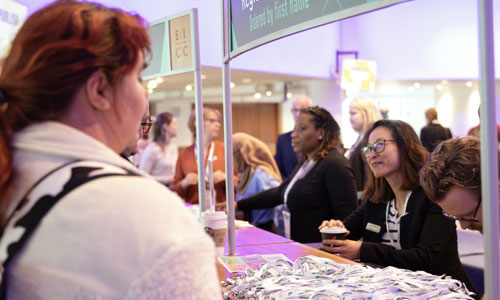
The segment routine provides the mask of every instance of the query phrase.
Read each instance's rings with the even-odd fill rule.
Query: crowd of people
[[[206,172],[210,160],[213,167],[214,198],[223,207],[226,200],[226,184],[224,142],[217,140],[221,126],[221,113],[213,108],[203,107],[203,145],[193,144],[179,151],[173,141],[180,129],[176,118],[171,112],[161,112],[152,118],[141,74],[150,53],[150,43],[144,19],[139,16],[85,2],[58,1],[31,15],[18,32],[0,75],[0,218],[1,296],[13,299],[139,299],[221,299],[215,266],[214,245],[197,220],[184,206],[199,203],[197,147],[203,147]],[[450,130],[439,124],[436,110],[432,108],[425,112],[427,123],[419,135],[404,121],[384,119],[372,100],[360,96],[349,103],[349,120],[358,137],[354,145],[343,154],[339,124],[326,109],[314,105],[311,98],[301,94],[292,101],[294,129],[278,137],[275,154],[257,137],[237,132],[233,136],[236,206],[253,225],[303,243],[322,242],[319,229],[326,227],[346,227],[346,240],[323,240],[322,249],[346,258],[379,265],[426,271],[438,275],[446,274],[465,283],[469,290],[475,291],[460,262],[457,249],[456,220],[463,227],[482,231],[480,160],[480,141],[475,136],[452,138]],[[188,122],[194,141],[196,137],[196,119],[193,111]]]

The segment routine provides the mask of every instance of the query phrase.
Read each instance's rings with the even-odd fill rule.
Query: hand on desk
[[[331,240],[324,240],[322,245],[320,249],[339,255],[341,257],[352,260],[360,259],[360,248],[362,243],[361,241],[343,240],[339,240],[333,239]],[[328,246],[325,245],[332,245]]]
[[[219,170],[216,170],[213,174],[214,185],[218,183],[226,180],[226,176],[224,172]]]
[[[198,183],[198,177],[196,173],[188,173],[184,178],[181,182],[181,187],[185,189],[190,185],[194,185]]]
[[[224,200],[224,202],[217,202],[216,205],[216,210],[219,211],[223,211],[227,212],[227,204]],[[235,200],[234,205],[234,209],[236,212],[237,208],[237,203]]]

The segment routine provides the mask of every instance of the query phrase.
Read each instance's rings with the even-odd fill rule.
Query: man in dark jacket
[[[430,108],[425,111],[425,115],[427,123],[428,124],[421,129],[420,138],[425,148],[431,153],[439,143],[452,137],[450,129],[442,126],[438,120],[438,114],[435,108]]]

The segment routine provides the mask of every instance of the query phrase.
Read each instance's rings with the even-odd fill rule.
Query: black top
[[[356,185],[357,191],[363,191],[364,187],[367,177],[367,173],[368,175],[371,171],[363,156],[361,149],[368,144],[368,135],[364,135],[361,139],[361,140],[356,146],[351,153],[349,157],[349,161],[352,167],[356,181]]]
[[[445,140],[452,138],[451,132],[449,128],[446,128],[439,124],[430,123],[421,129],[420,138],[425,148],[431,153],[439,143]]]
[[[400,236],[399,241],[402,249],[398,250],[388,244],[381,244],[382,235],[386,232],[386,210],[387,204],[378,204],[368,201],[343,221],[344,225],[350,232],[349,239],[354,240],[363,239],[360,251],[360,259],[364,262],[385,266],[391,266],[413,270],[422,270],[437,275],[446,274],[465,283],[470,291],[476,291],[465,272],[460,261],[457,248],[457,236],[455,222],[443,216],[441,208],[429,200],[422,188],[419,188],[410,195],[406,210],[407,214],[400,218]],[[371,230],[367,229],[368,222],[377,226],[368,226]]]
[[[347,159],[336,150],[332,149],[325,158],[319,160],[313,168],[301,179],[294,184],[288,195],[287,206],[291,216],[291,239],[303,243],[321,242],[322,238],[318,228],[323,220],[338,219],[343,219],[356,209],[357,205],[355,182],[352,170]],[[237,204],[238,208],[243,210],[265,208],[270,208],[283,203],[286,188],[298,170],[298,169],[279,186],[246,199],[240,200]]]

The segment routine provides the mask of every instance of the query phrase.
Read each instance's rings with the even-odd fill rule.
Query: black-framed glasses
[[[142,130],[143,134],[147,134],[150,130],[153,124],[152,120],[150,116],[149,116],[141,122]]]
[[[365,157],[369,154],[370,151],[374,151],[376,153],[381,153],[385,150],[385,146],[387,142],[395,142],[395,140],[383,139],[378,139],[371,145],[366,146],[361,149],[362,152]]]
[[[449,214],[444,211],[443,210],[443,215],[453,220],[457,221],[472,222],[477,223],[480,221],[474,218],[476,217],[478,211],[481,204],[481,199],[480,197],[477,205],[474,211],[472,218],[469,218],[457,217]]]

